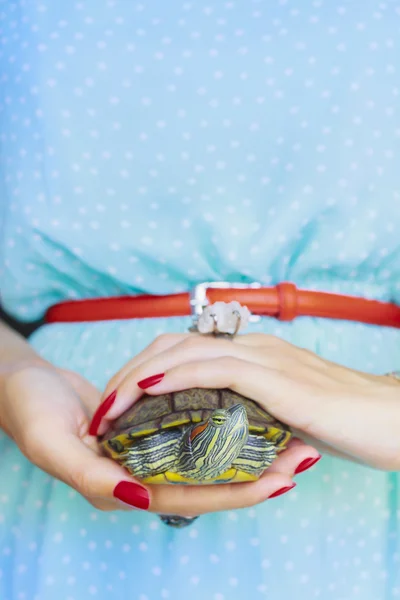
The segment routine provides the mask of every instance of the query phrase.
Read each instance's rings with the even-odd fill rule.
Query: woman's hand
[[[225,342],[221,345],[219,341],[204,339],[197,336],[173,335],[159,338],[127,365],[109,382],[105,394],[106,398],[94,415],[89,432],[93,435],[104,433],[112,420],[119,415],[144,393],[138,385],[139,380],[156,374],[163,370],[171,369],[160,383],[151,388],[155,394],[166,390],[170,391],[192,387],[201,381],[201,387],[214,387],[213,376],[204,376],[197,370],[209,348],[210,354],[206,357],[211,359],[219,352],[224,357],[228,348],[231,352],[233,346],[231,342]],[[249,507],[294,488],[293,477],[308,468],[320,458],[318,451],[295,438],[289,444],[288,449],[281,453],[257,482],[202,486],[156,485],[147,486],[150,492],[150,511],[159,513],[192,516],[215,511]],[[180,383],[179,377],[183,375],[182,371],[175,377],[173,370],[183,368],[187,378]]]
[[[195,387],[229,388],[254,400],[277,418],[291,426],[299,437],[324,450],[380,469],[396,471],[400,469],[400,385],[392,377],[370,375],[349,369],[327,361],[310,352],[268,335],[252,334],[236,336],[233,341],[191,334],[161,336],[143,352],[130,362],[109,382],[105,394],[116,393],[102,405],[96,414],[91,427],[101,433],[107,429],[108,423],[119,415],[141,396],[143,389],[153,395]],[[297,446],[289,451],[291,475],[300,450],[311,459],[316,453],[311,447]],[[287,460],[285,451],[274,464],[274,471],[280,470],[280,461]],[[268,480],[269,469],[261,486]]]
[[[30,461],[46,472],[75,489],[97,508],[105,510],[127,509],[126,505],[119,501],[118,496],[129,488],[131,495],[135,495],[137,508],[148,508],[148,495],[144,487],[135,482],[122,467],[102,456],[94,439],[88,433],[89,420],[100,399],[100,392],[79,375],[73,372],[57,369],[39,358],[29,358],[21,361],[9,362],[0,364],[0,426],[15,442]]]
[[[212,511],[230,509],[253,505],[294,486],[291,478],[297,466],[306,459],[319,457],[317,452],[295,440],[284,456],[274,463],[267,477],[254,484],[237,484],[205,487],[165,486],[151,486],[147,489],[133,478],[125,469],[107,457],[102,456],[96,439],[88,433],[90,417],[99,404],[101,393],[77,373],[58,369],[40,359],[29,359],[15,363],[9,363],[0,369],[0,426],[15,442],[27,458],[41,469],[75,489],[95,507],[105,511],[137,508],[158,513],[190,516]]]

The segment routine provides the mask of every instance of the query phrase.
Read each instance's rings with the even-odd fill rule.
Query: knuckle
[[[60,368],[61,369],[57,369],[60,375],[64,377],[66,379],[73,385],[79,386],[85,383],[86,383],[84,378],[81,374],[68,369]]]
[[[322,367],[326,364],[324,360],[318,355],[314,352],[308,349],[302,347],[301,352],[301,353],[305,363],[312,366],[316,365]]]
[[[111,392],[117,388],[120,382],[120,372],[118,372],[109,379],[106,387],[103,393],[102,399],[106,399]]]
[[[163,351],[165,349],[171,346],[176,340],[176,335],[169,333],[164,333],[156,337],[150,345],[151,349],[157,352]]]
[[[194,337],[189,337],[182,341],[182,346],[186,351],[199,350],[204,344],[204,339],[199,336],[192,336]]]
[[[92,498],[88,498],[86,497],[87,502],[93,506],[93,507],[102,512],[109,512],[117,510],[117,506],[110,503],[105,503],[104,501],[97,499]]]
[[[287,345],[287,342],[281,338],[275,335],[270,334],[266,334],[266,342],[268,346],[277,347],[282,347]]]
[[[185,373],[190,374],[190,378],[194,385],[201,384],[199,383],[204,382],[206,373],[205,374],[204,366],[201,362],[199,363],[194,363],[187,365],[183,365],[177,368],[177,371],[182,373],[182,376],[185,376]]]

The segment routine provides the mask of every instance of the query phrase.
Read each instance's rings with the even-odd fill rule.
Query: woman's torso
[[[23,5],[3,4],[2,184],[3,188],[2,289],[4,306],[21,318],[39,317],[48,305],[64,298],[139,292],[161,293],[184,289],[202,280],[259,281],[270,284],[289,279],[300,286],[347,291],[385,298],[398,294],[400,194],[397,160],[400,141],[398,106],[398,5],[372,2],[361,11],[357,1],[340,6],[309,2],[297,8],[283,2],[268,2],[161,5],[157,3],[80,3],[44,5],[32,1]]]

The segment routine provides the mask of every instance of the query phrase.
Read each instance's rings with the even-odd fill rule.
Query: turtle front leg
[[[143,479],[163,473],[167,471],[173,471],[177,460],[182,433],[179,430],[174,429],[170,430],[165,430],[133,442],[132,446],[120,455],[122,465],[128,469],[132,475],[139,479]]]
[[[266,439],[265,437],[252,434],[249,434],[247,442],[243,447],[239,455],[232,464],[232,467],[249,474],[259,477],[271,464],[277,455],[276,449],[275,445]]]
[[[168,471],[175,471],[182,433],[181,431],[175,429],[170,431],[166,430],[135,441],[131,448],[130,448],[120,455],[123,464],[133,475],[139,479],[144,479],[164,473]],[[183,528],[193,523],[199,517],[185,517],[178,515],[166,515],[160,514],[158,515],[162,522],[171,527],[178,528]]]

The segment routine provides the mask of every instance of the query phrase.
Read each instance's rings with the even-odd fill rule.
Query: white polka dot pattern
[[[399,513],[398,476],[339,461],[325,456],[318,465],[298,478],[298,487],[287,495],[253,508],[203,516],[187,530],[174,531],[162,524],[155,515],[139,513],[101,513],[92,508],[74,491],[31,466],[10,441],[0,435],[2,461],[0,465],[0,597],[12,600],[19,598],[47,600],[60,597],[79,599],[93,596],[106,600],[110,594],[125,594],[128,586],[135,598],[234,598],[277,596],[280,592],[297,598],[362,599],[396,598],[400,583],[399,575],[400,549],[397,533]],[[119,323],[55,325],[40,329],[31,341],[38,350],[58,365],[76,369],[100,387],[131,356],[138,352],[161,331],[168,332],[186,328],[189,320],[163,319],[156,323],[152,321]],[[396,330],[305,320],[277,326],[272,319],[251,325],[251,330],[273,334],[320,353],[329,359],[355,368],[381,372],[400,362],[400,335]]]
[[[400,219],[400,193],[396,168],[399,149],[397,43],[398,2],[372,2],[361,16],[356,2],[340,5],[308,1],[297,8],[286,2],[249,1],[245,7],[231,1],[204,5],[188,2],[171,7],[152,0],[143,4],[104,2],[100,10],[95,0],[57,5],[44,1],[5,3],[2,14],[2,112],[3,180],[7,197],[5,231],[1,257],[2,293],[6,308],[24,320],[40,316],[48,305],[60,299],[121,293],[178,291],[197,281],[215,279],[257,280],[267,283],[288,279],[308,287],[347,291],[385,298],[399,295],[399,251],[396,233]]]

